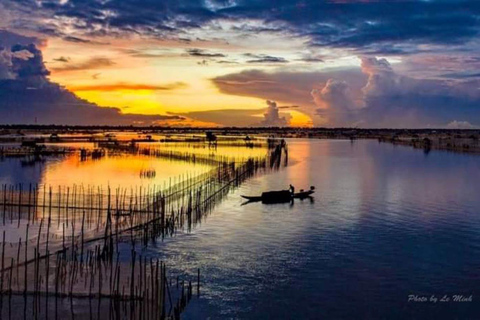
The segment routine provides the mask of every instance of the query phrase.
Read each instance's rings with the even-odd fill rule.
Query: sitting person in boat
[[[292,195],[294,195],[295,191],[295,187],[291,184],[290,183],[289,190]]]

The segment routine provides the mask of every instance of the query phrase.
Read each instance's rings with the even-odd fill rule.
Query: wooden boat
[[[315,189],[311,189],[307,191],[302,191],[293,195],[293,198],[304,199],[311,196],[315,191],[313,190]]]
[[[304,199],[310,197],[314,192],[315,187],[311,187],[310,190],[306,191],[301,190],[299,193],[294,193],[293,196],[289,190],[285,190],[265,192],[262,193],[261,196],[246,196],[242,195],[242,197],[250,202],[257,202],[261,201],[263,203],[284,203],[292,201],[292,199]]]

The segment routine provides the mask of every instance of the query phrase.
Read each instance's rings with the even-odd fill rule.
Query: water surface
[[[433,151],[427,154],[417,150],[369,141],[289,140],[290,165],[281,171],[249,180],[231,195],[193,232],[181,234],[158,245],[147,249],[152,256],[160,255],[175,272],[193,275],[201,268],[203,284],[201,297],[192,301],[185,313],[185,319],[217,319],[230,318],[253,319],[402,319],[480,319],[480,199],[480,162],[477,156]],[[298,189],[316,185],[315,201],[297,201],[293,204],[264,205],[257,203],[242,206],[241,194],[255,195],[265,190],[288,188],[289,182]],[[473,295],[473,303],[416,303],[407,301],[410,294],[441,297],[456,294]]]

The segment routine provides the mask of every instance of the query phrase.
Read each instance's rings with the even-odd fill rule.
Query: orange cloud
[[[134,91],[139,90],[162,91],[166,91],[186,88],[188,85],[182,82],[178,82],[162,85],[136,84],[119,82],[121,83],[109,84],[90,85],[80,86],[74,86],[68,87],[68,89],[75,92],[84,91],[111,91],[132,90]]]
[[[110,59],[105,57],[94,57],[85,61],[77,63],[72,63],[68,60],[63,66],[51,68],[52,71],[57,72],[64,72],[79,71],[97,69],[114,66],[116,63]]]

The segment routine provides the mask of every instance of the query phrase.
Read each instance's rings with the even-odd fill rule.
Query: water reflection
[[[289,142],[289,153],[295,163],[282,171],[250,180],[220,205],[204,224],[192,232],[169,239],[157,248],[148,249],[152,255],[161,255],[171,267],[183,265],[175,272],[193,274],[199,266],[204,276],[203,297],[188,307],[185,319],[253,318],[258,319],[275,318],[348,319],[452,318],[459,314],[474,319],[480,313],[479,304],[412,305],[406,301],[411,293],[435,294],[471,294],[476,292],[480,279],[475,272],[480,266],[480,201],[476,193],[480,185],[480,164],[477,157],[433,151],[426,157],[421,151],[369,141],[331,141],[301,140]],[[257,194],[262,191],[286,188],[291,183],[300,188],[316,185],[315,202],[299,201],[293,204],[264,205],[256,202],[242,207],[240,194]]]
[[[161,185],[168,184],[170,179],[177,179],[181,174],[195,176],[207,172],[212,167],[201,164],[189,164],[184,162],[161,159],[138,155],[125,155],[109,156],[97,161],[81,161],[77,154],[60,158],[50,158],[42,162],[37,162],[28,167],[22,166],[22,162],[18,159],[6,159],[0,166],[0,184],[7,184],[42,184],[54,187],[78,185],[93,186],[105,188],[107,186],[115,187],[120,186],[125,187],[153,185]],[[142,173],[154,170],[156,174],[151,176]]]
[[[42,178],[45,165],[45,163],[40,162],[36,162],[31,165],[27,166],[22,165],[22,161],[20,159],[12,158],[5,158],[0,160],[0,184],[6,184],[10,185],[19,184],[27,184],[31,183],[33,184],[40,183]]]
[[[208,171],[211,167],[199,164],[187,164],[183,162],[160,159],[138,155],[120,155],[116,156],[110,156],[98,161],[90,161],[80,162],[78,156],[69,157],[63,161],[51,163],[43,177],[42,182],[48,185],[62,185],[77,184],[101,186],[109,185],[114,187],[119,186],[131,186],[160,185],[172,178],[175,178],[183,174],[191,173],[197,175]],[[154,170],[157,174],[149,178],[140,174],[146,170]],[[68,171],[68,175],[64,174]]]
[[[78,151],[66,156],[49,156],[6,158],[0,159],[0,184],[33,184],[68,187],[74,185],[87,185],[103,188],[107,186],[116,187],[137,187],[149,185],[167,186],[187,176],[192,177],[202,174],[212,169],[212,166],[203,162],[182,161],[181,159],[173,159],[168,157],[169,151],[180,155],[191,154],[207,159],[212,158],[226,157],[231,161],[241,162],[250,157],[264,157],[267,151],[265,147],[247,148],[241,140],[237,142],[233,141],[222,142],[215,148],[209,148],[205,143],[164,143],[156,142],[148,143],[142,142],[137,144],[136,152],[128,152],[102,149],[102,157],[92,160],[91,153],[95,150],[100,150],[98,144],[91,142],[84,142],[44,143],[48,147],[73,148]],[[116,138],[135,138],[136,134],[116,134]],[[164,156],[160,157],[144,150],[161,150]],[[86,149],[86,156],[83,162],[79,155],[80,149]],[[159,135],[154,139],[161,139]]]

